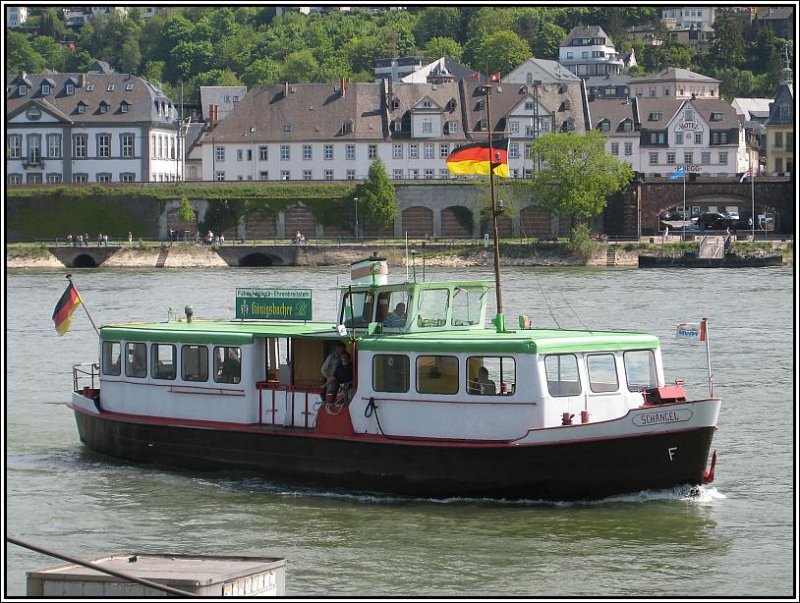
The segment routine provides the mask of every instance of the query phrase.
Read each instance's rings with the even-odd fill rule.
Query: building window
[[[403,157],[403,145],[400,143],[396,143],[394,144],[393,145],[393,159],[402,159]]]
[[[442,179],[448,179],[449,177],[449,171],[446,169],[440,169],[439,172],[439,178]]]
[[[121,156],[124,158],[130,158],[134,157],[134,134],[121,134]]]
[[[351,181],[356,179],[356,171],[352,169],[348,169],[346,172],[346,179]]]
[[[123,113],[127,113],[129,108],[129,103],[128,103],[124,101],[120,104],[120,112]]]
[[[74,88],[75,88],[73,83],[67,83],[65,87],[65,91],[66,95],[73,95],[74,93]]]
[[[611,142],[610,147],[610,153],[613,155],[618,156],[619,154],[619,143],[617,142]]]
[[[224,181],[225,179],[225,171],[219,170],[215,172],[215,178],[213,178],[217,181]]]
[[[222,146],[218,146],[216,147],[215,148],[215,161],[222,162],[226,161],[225,160],[225,148]]]
[[[27,184],[42,184],[42,174],[40,173],[31,173],[27,174]]]
[[[701,155],[701,163],[704,165],[709,165],[711,162],[711,156],[710,152],[702,152]]]
[[[511,133],[519,133],[520,129],[520,125],[519,121],[515,120],[511,120],[509,123],[509,129]]]
[[[100,157],[107,158],[111,156],[110,150],[111,148],[111,138],[109,134],[97,134],[97,156]]]
[[[417,169],[412,169],[410,170],[409,171],[409,177],[412,179],[419,179],[419,170]]]
[[[681,132],[676,132],[675,135],[675,144],[678,145],[682,145],[683,143],[683,133]]]
[[[100,105],[99,103],[99,113],[103,114],[107,113],[108,107],[108,105],[104,102],[101,101]]]
[[[624,148],[624,152],[625,156],[632,156],[633,144],[629,142],[626,142]]]
[[[259,160],[262,161],[267,161],[268,159],[268,147],[266,146],[259,146],[258,151],[259,149]]]
[[[329,181],[335,180],[334,179],[334,171],[332,170],[325,170],[324,173],[324,180]]]
[[[267,171],[260,171],[259,174],[259,179],[265,181],[269,179],[269,172]]]
[[[40,162],[42,158],[41,135],[37,134],[29,134],[27,137],[28,157],[28,161],[32,163],[36,163]]]
[[[657,165],[659,157],[657,152],[652,152],[650,153],[649,154],[649,164],[652,165]]]
[[[452,134],[454,134],[458,132],[458,122],[456,121],[448,121],[447,124],[447,133]]]
[[[302,147],[302,158],[305,162],[306,161],[312,160],[313,156],[312,151],[312,145],[308,144],[304,144]]]
[[[674,165],[675,163],[675,158],[676,156],[674,152],[668,152],[666,158],[667,158],[666,163],[669,165]]]
[[[419,157],[418,149],[418,145],[414,143],[410,144],[409,145],[409,159],[418,159]]]
[[[441,159],[445,159],[448,157],[449,153],[449,144],[447,143],[442,143],[439,147],[439,156]]]
[[[518,143],[510,143],[509,147],[509,151],[508,154],[509,158],[518,158],[519,156],[519,147]]]
[[[47,174],[47,183],[51,184],[55,184],[63,182],[62,181],[62,174],[58,173],[49,173],[51,174]]]
[[[427,179],[434,179],[434,170],[432,169],[425,169],[424,172],[424,178]]]
[[[289,145],[281,145],[280,148],[280,160],[283,161],[289,161],[290,159],[290,149]]]
[[[702,144],[702,134],[701,132],[697,132],[694,136],[694,140],[695,144]]]
[[[727,165],[728,163],[728,152],[720,152],[719,155],[719,161],[720,165]]]
[[[377,150],[377,145],[371,144],[368,147],[368,159],[373,160],[377,159],[378,155]]]
[[[312,170],[303,170],[302,173],[302,179],[308,181],[312,180]]]
[[[62,154],[62,138],[60,134],[56,134],[47,136],[48,146],[48,157],[53,158],[60,158]]]
[[[290,171],[288,170],[281,170],[281,175],[280,177],[282,181],[289,181],[291,178]]]
[[[21,158],[22,150],[22,136],[14,134],[9,136],[9,158],[13,159],[17,159]]]
[[[425,143],[424,148],[424,158],[427,159],[434,159],[434,144],[432,143]]]
[[[425,119],[422,123],[422,130],[423,134],[432,134],[433,132],[433,125],[431,120],[429,119]]]
[[[693,163],[693,153],[691,152],[684,152],[684,159],[683,163],[688,165]]]
[[[41,86],[41,94],[42,96],[46,96],[50,94],[51,88],[49,84],[43,83]]]
[[[356,150],[355,145],[351,144],[347,144],[349,145],[346,145],[346,159],[349,160],[355,160],[356,158]]]
[[[109,173],[98,173],[96,177],[96,181],[98,182],[105,183],[111,182],[111,174]]]
[[[236,153],[237,155],[237,161],[242,161],[243,159],[243,150],[241,149],[237,149]]]
[[[120,174],[120,182],[134,182],[135,180],[135,174],[130,172],[125,172]]]
[[[401,169],[394,169],[393,172],[393,179],[398,180],[402,180],[403,178],[403,170]]]
[[[325,145],[324,146],[324,159],[327,160],[333,160],[334,158],[334,149],[333,145],[327,144]]]

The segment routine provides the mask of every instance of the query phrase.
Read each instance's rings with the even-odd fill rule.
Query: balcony
[[[32,169],[44,169],[44,162],[41,156],[33,156],[32,157],[22,158],[22,164],[23,168],[27,170]]]

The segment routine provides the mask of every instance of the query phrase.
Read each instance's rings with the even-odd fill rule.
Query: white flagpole
[[[755,241],[754,233],[755,229],[756,216],[755,212],[754,193],[754,184],[755,172],[751,165],[750,169],[751,183],[751,212],[752,216],[751,235],[751,241]]]
[[[710,346],[708,330],[708,326],[707,323],[708,319],[704,317],[702,320],[702,332],[704,333],[705,337],[707,360],[708,377],[709,389],[709,393],[710,397],[714,397],[714,385],[712,369],[711,363]]]
[[[686,172],[684,167],[683,180],[683,216],[682,241],[685,241],[685,234],[687,225],[686,204]]]

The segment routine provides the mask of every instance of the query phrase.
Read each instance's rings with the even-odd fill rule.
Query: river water
[[[66,285],[64,270],[13,270],[6,274],[5,526],[8,534],[74,557],[91,558],[126,552],[286,557],[288,595],[307,597],[340,596],[688,597],[795,596],[794,387],[793,268],[785,268],[680,270],[503,268],[503,297],[507,325],[526,313],[536,326],[638,330],[661,336],[667,379],[684,378],[689,392],[699,398],[707,393],[706,347],[675,341],[675,324],[708,317],[716,391],[724,400],[713,448],[719,451],[716,481],[691,498],[678,491],[649,492],[590,503],[495,502],[482,500],[439,501],[344,495],[287,487],[247,474],[193,473],[114,462],[90,452],[81,445],[71,412],[65,406],[71,387],[71,365],[96,360],[96,338],[86,314],[78,307],[70,333],[58,338],[51,320],[52,309]],[[335,284],[346,284],[347,268],[224,268],[187,270],[72,270],[75,281],[96,324],[134,319],[167,320],[167,308],[193,304],[196,318],[233,316],[235,287],[313,287],[314,319],[334,319]],[[11,544],[6,545],[5,595],[25,595],[25,572],[62,563]],[[493,278],[491,270],[427,268],[427,279]]]

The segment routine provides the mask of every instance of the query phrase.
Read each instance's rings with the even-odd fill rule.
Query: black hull
[[[638,259],[638,267],[643,268],[659,268],[663,267],[670,268],[738,268],[780,266],[784,263],[781,255],[747,257],[743,256],[729,255],[722,258],[699,258],[695,256],[679,256],[675,257],[665,256],[654,256],[640,255]]]
[[[115,458],[142,463],[154,463],[197,470],[229,468],[255,471],[268,479],[329,489],[438,498],[461,497],[545,500],[597,499],[624,493],[702,483],[714,430],[710,427],[672,433],[561,444],[516,446],[426,443],[353,437],[338,438],[266,428],[262,430],[209,429],[118,420],[75,410],[81,440],[93,450]]]

